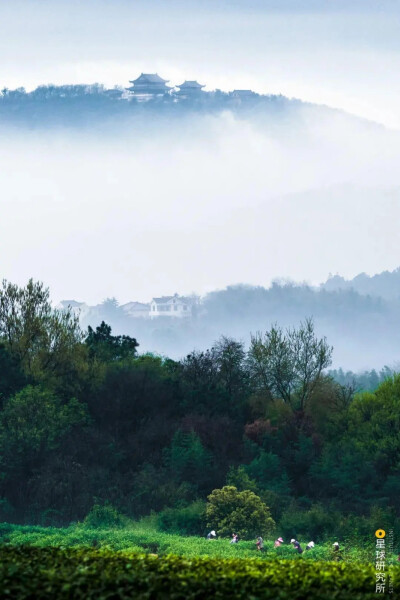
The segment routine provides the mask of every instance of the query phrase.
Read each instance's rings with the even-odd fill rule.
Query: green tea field
[[[78,524],[64,529],[1,524],[0,571],[0,598],[37,599],[129,598],[146,599],[153,598],[198,599],[202,598],[279,599],[360,599],[376,597],[375,589],[374,540],[368,548],[343,545],[340,560],[335,562],[329,543],[318,545],[311,551],[298,555],[289,544],[274,550],[272,540],[266,541],[264,553],[259,553],[251,541],[240,542],[236,545],[230,544],[228,539],[208,540],[198,537],[185,537],[158,532],[149,520],[119,529],[96,529]],[[400,569],[393,554],[387,557],[387,583],[394,587],[391,597],[395,599],[400,580]]]

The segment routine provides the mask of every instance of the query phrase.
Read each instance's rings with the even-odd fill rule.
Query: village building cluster
[[[150,303],[145,303],[134,301],[124,304],[119,307],[129,318],[141,318],[154,319],[162,317],[171,318],[189,318],[193,316],[193,310],[199,300],[194,297],[189,297],[181,296],[176,293],[172,296],[153,297]],[[88,317],[89,315],[94,316],[100,309],[101,305],[93,307],[89,306],[85,303],[72,300],[61,301],[57,308],[62,310],[71,309],[73,313],[82,318]]]
[[[192,308],[194,304],[193,299],[174,294],[173,296],[154,297],[150,303],[133,302],[126,304],[121,307],[126,313],[129,316],[134,318],[139,317],[152,318],[165,317],[186,318],[192,316]]]
[[[169,81],[162,78],[156,73],[150,74],[142,73],[138,78],[130,81],[131,86],[126,89],[127,97],[136,99],[142,101],[169,96],[173,96],[175,100],[184,99],[200,99],[206,92],[202,89],[206,86],[194,80],[186,80],[182,83],[173,87],[167,85]],[[245,99],[259,96],[251,90],[234,90],[229,94],[236,99]]]

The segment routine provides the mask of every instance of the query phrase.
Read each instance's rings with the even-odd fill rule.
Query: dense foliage
[[[326,600],[336,597],[355,600],[375,597],[375,574],[372,566],[350,565],[343,563],[326,563],[299,561],[292,562],[283,560],[267,563],[257,560],[228,560],[196,558],[188,559],[171,556],[161,558],[156,555],[148,555],[127,553],[121,554],[96,550],[72,550],[3,547],[0,551],[0,595],[4,598],[9,597],[46,599],[61,598],[95,598],[99,600],[112,597],[145,599],[150,598],[169,598],[180,599],[225,597],[246,599],[250,598],[281,599],[290,597]],[[395,589],[398,582],[398,574],[394,569],[391,573]]]
[[[340,384],[326,374],[332,350],[325,339],[316,337],[311,320],[304,321],[296,330],[282,330],[278,325],[252,339],[249,349],[232,338],[221,338],[206,352],[193,351],[182,362],[138,353],[136,337],[114,335],[105,322],[83,334],[74,316],[68,311],[62,313],[51,309],[48,290],[31,280],[24,289],[5,282],[0,292],[0,520],[60,525],[85,518],[93,506],[111,505],[130,518],[138,518],[153,511],[163,511],[163,528],[171,530],[171,522],[183,533],[196,533],[193,528],[201,525],[207,496],[226,485],[255,494],[269,509],[281,535],[322,537],[355,535],[369,537],[377,527],[394,528],[399,519],[400,471],[400,376],[387,377],[376,391],[354,395],[354,388],[346,383]]]
[[[227,536],[232,532],[236,533],[239,537],[247,539],[254,538],[261,533],[265,535],[272,532],[275,526],[274,522],[270,515],[269,509],[256,494],[249,490],[239,491],[233,486],[224,486],[222,489],[213,491],[209,496],[206,511],[207,522],[208,527],[216,527],[218,535]]]

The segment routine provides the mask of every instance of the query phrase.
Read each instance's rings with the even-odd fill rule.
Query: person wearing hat
[[[283,538],[281,537],[277,538],[274,543],[274,547],[280,547],[284,542]]]
[[[216,537],[216,532],[213,530],[209,532],[207,536],[207,540],[210,540]]]
[[[297,540],[293,539],[292,538],[290,543],[293,544],[294,548],[296,549],[299,554],[303,553],[303,549],[302,549],[300,544]]]
[[[308,543],[306,547],[306,550],[309,550],[315,547],[315,543],[312,541]]]
[[[256,544],[258,551],[264,551],[264,542],[262,537],[260,535],[258,538],[257,536]]]
[[[333,560],[338,561],[342,559],[342,557],[339,544],[340,543],[336,542],[333,545]]]

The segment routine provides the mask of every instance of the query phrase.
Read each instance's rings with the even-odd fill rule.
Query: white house
[[[79,317],[79,319],[86,317],[90,313],[91,309],[86,303],[73,300],[64,300],[54,307],[58,310],[65,311],[70,309],[72,314]]]
[[[147,318],[149,315],[150,307],[150,303],[144,303],[133,301],[135,302],[130,302],[121,306],[121,308],[127,316],[134,318]]]
[[[150,304],[150,318],[161,317],[176,317],[180,318],[189,317],[192,315],[192,304],[190,300],[186,298],[178,296],[178,293],[173,296],[166,296],[157,298],[153,298]]]

